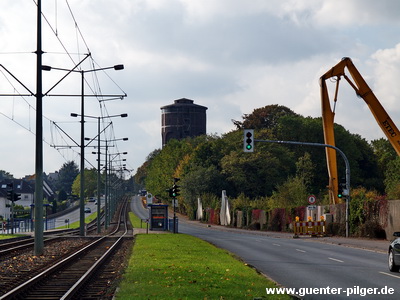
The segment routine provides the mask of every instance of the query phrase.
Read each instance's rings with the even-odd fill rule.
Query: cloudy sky
[[[320,117],[319,77],[344,57],[350,57],[395,122],[399,125],[400,115],[400,2],[393,0],[174,0],[55,0],[43,2],[43,64],[70,70],[90,52],[91,56],[82,63],[82,69],[103,68],[123,63],[126,69],[120,71],[109,70],[85,74],[87,94],[118,95],[126,93],[127,97],[122,100],[99,101],[94,96],[85,99],[85,114],[95,116],[129,114],[128,118],[113,118],[112,131],[106,131],[109,139],[130,138],[127,142],[112,143],[112,152],[127,152],[127,167],[134,173],[151,151],[161,147],[161,107],[183,97],[193,99],[195,103],[207,107],[207,133],[222,134],[234,129],[231,119],[240,120],[242,115],[250,113],[257,108],[272,104],[283,105],[304,116]],[[71,112],[80,113],[80,98],[76,96],[60,97],[55,95],[79,95],[81,91],[80,74],[71,73],[44,97],[44,170],[48,173],[59,169],[65,161],[74,160],[79,164],[79,150],[68,136],[79,143],[80,129],[79,119],[70,117]],[[36,92],[36,5],[34,0],[1,0],[0,5],[0,63],[31,91]],[[33,96],[0,96],[0,168],[18,177],[35,173],[35,112],[36,102]],[[343,81],[337,106],[335,121],[368,140],[384,136],[365,105]],[[2,68],[0,72],[0,94],[27,94],[26,90],[20,85]],[[43,93],[52,88],[66,73],[55,69],[44,73]],[[85,136],[93,138],[97,135],[96,119],[87,119]],[[97,149],[87,147],[86,156],[92,165],[96,165],[95,157],[91,152]],[[109,120],[105,119],[102,127],[107,126]],[[65,150],[62,145],[75,146]]]

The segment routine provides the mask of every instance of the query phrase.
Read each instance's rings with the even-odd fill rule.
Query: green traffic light
[[[249,150],[253,149],[252,148],[252,147],[249,143],[247,146],[246,144],[246,149]]]

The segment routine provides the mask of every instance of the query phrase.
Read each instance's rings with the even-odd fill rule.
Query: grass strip
[[[78,221],[71,223],[68,225],[64,225],[56,228],[56,229],[60,229],[71,228],[75,229],[80,227],[80,222],[78,219]],[[95,212],[90,215],[86,217],[85,218],[85,224],[87,224],[91,222],[92,221],[97,218],[97,212]]]
[[[26,235],[20,234],[0,234],[0,240],[4,239],[8,239],[13,238],[22,237]]]
[[[152,234],[146,235],[142,234],[137,236],[130,261],[119,290],[116,296],[118,300],[129,299],[255,299],[266,299],[266,293],[265,288],[272,288],[278,286],[227,252],[195,237],[183,234]],[[293,299],[288,295],[277,295],[274,297],[268,299]]]
[[[140,218],[136,216],[133,212],[129,212],[129,218],[131,223],[134,228],[140,228],[147,225],[145,224],[147,223],[142,222]]]

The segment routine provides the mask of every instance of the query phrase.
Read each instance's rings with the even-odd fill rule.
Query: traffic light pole
[[[174,228],[173,226],[173,232],[174,234],[177,233],[176,226],[176,208],[177,200],[175,197],[173,200],[174,209],[173,212],[174,210],[173,222],[174,226],[173,224]]]
[[[345,171],[346,181],[346,188],[347,192],[346,199],[346,237],[350,236],[349,235],[349,212],[350,190],[350,167],[349,162],[345,154],[338,148],[334,146],[327,144],[315,143],[301,142],[289,141],[267,140],[258,140],[254,139],[254,142],[279,143],[277,144],[289,144],[300,145],[313,146],[331,148],[335,149],[341,155],[344,160],[346,169]]]

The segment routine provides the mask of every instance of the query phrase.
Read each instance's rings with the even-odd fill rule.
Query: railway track
[[[19,279],[19,281],[25,281],[4,294],[0,296],[0,300],[7,299],[42,299],[40,300],[49,299],[107,299],[107,286],[112,285],[113,278],[121,267],[121,262],[117,260],[114,256],[117,251],[126,251],[131,248],[132,238],[127,238],[128,229],[126,220],[127,212],[127,202],[121,208],[115,230],[111,233],[105,236],[92,238],[90,243],[80,248],[73,253],[60,260],[48,267],[44,268],[34,276],[26,276],[26,280]],[[120,260],[121,254],[115,256]]]
[[[7,255],[12,254],[25,249],[29,249],[34,247],[34,238],[26,236],[28,237],[22,239],[20,238],[14,240],[13,238],[11,242],[4,242],[0,243],[0,257],[3,257]],[[79,229],[57,229],[45,232],[44,233],[45,237],[44,242],[45,243],[53,242],[59,240],[63,237],[68,236],[79,236]],[[97,231],[97,219],[94,219],[93,221],[87,224],[87,234],[92,233]],[[104,213],[100,216],[103,223],[104,221]]]

